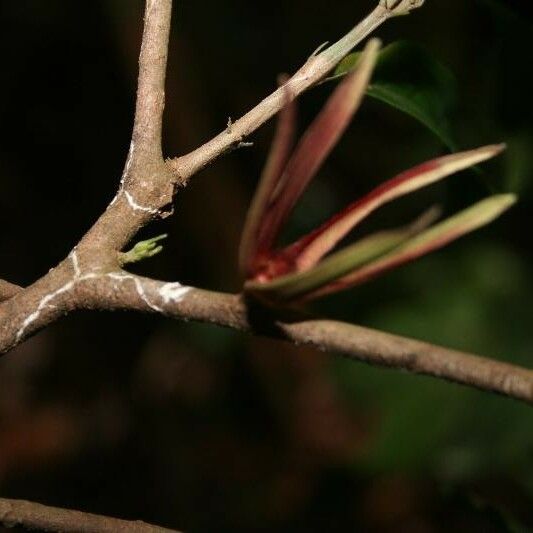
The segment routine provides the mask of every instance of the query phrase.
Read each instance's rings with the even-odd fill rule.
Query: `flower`
[[[404,172],[380,185],[365,196],[356,200],[313,231],[286,247],[276,249],[276,242],[280,232],[302,194],[347,127],[361,103],[376,63],[380,45],[378,40],[370,40],[355,69],[340,83],[292,152],[295,124],[295,108],[288,84],[284,84],[287,102],[281,114],[271,150],[248,214],[242,236],[239,257],[240,267],[246,279],[244,291],[270,302],[290,302],[308,300],[353,287],[439,248],[495,219],[516,202],[513,194],[499,194],[488,197],[452,217],[434,224],[438,214],[435,209],[428,210],[409,226],[378,232],[334,253],[329,253],[355,226],[377,209],[393,200],[443,179],[455,173],[494,157],[505,149],[504,145],[491,145],[434,159]]]

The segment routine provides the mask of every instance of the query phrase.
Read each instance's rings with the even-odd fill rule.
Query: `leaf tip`
[[[481,201],[470,209],[473,216],[471,220],[472,228],[468,231],[470,231],[491,223],[512,207],[518,200],[518,196],[511,193],[502,193],[493,195]]]
[[[369,82],[377,62],[382,43],[380,39],[376,38],[372,38],[367,43],[358,60],[346,79],[346,85],[351,86],[354,93],[361,98]]]
[[[363,51],[361,58],[361,63],[363,64],[366,62],[370,71],[372,71],[378,59],[378,55],[381,49],[382,45],[381,39],[377,38],[371,38],[367,43]]]
[[[490,155],[490,157],[494,157],[500,154],[506,150],[507,148],[507,144],[505,143],[498,143],[496,144],[489,145],[483,148],[487,149],[486,150]]]
[[[450,175],[486,161],[495,157],[502,153],[506,148],[506,143],[501,143],[499,144],[493,144],[474,149],[461,152],[456,152],[433,161],[437,166],[445,171],[446,175]]]
[[[368,44],[367,42],[366,48],[369,52],[370,53],[377,53],[380,49],[382,45],[382,43],[381,39],[374,37],[370,39],[369,38]]]
[[[480,158],[480,161],[484,161],[490,159],[499,155],[506,150],[507,146],[506,143],[500,143],[494,144],[484,146],[472,152],[477,152],[477,154]]]
[[[500,214],[504,212],[509,209],[518,202],[518,195],[511,193],[504,193],[493,196],[490,200],[494,201],[494,209]]]

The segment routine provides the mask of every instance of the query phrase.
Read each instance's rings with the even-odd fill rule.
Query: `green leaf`
[[[450,123],[450,115],[456,99],[456,82],[450,71],[435,59],[420,45],[401,40],[386,47],[381,52],[372,82],[367,91],[368,95],[406,113],[420,122],[436,135],[450,151],[456,151],[456,144]],[[338,66],[331,80],[344,76],[354,68],[360,56],[360,51],[347,56]]]
[[[132,249],[127,252],[121,254],[120,259],[121,265],[136,263],[155,256],[163,250],[163,246],[159,242],[165,240],[168,236],[166,233],[161,235],[157,236],[150,239],[138,242]]]

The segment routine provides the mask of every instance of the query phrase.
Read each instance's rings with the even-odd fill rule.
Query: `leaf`
[[[136,263],[144,260],[153,257],[163,251],[163,246],[159,243],[167,238],[169,234],[164,234],[139,242],[129,251],[120,254],[120,259],[121,265]]]
[[[273,244],[280,230],[297,201],[349,124],[363,97],[375,64],[380,45],[379,40],[370,40],[355,70],[339,85],[326,103],[323,109],[302,138],[287,165],[270,200],[270,204],[261,222],[261,230],[258,237],[258,251],[269,251]]]
[[[268,282],[247,282],[244,289],[248,292],[255,293],[272,301],[287,301],[309,293],[343,276],[361,266],[392,250],[405,241],[429,225],[438,217],[440,210],[435,208],[425,213],[412,224],[406,228],[377,232],[328,257],[314,268],[304,272],[285,275]]]
[[[374,261],[306,297],[306,299],[313,299],[317,297],[347,289],[368,281],[388,271],[445,246],[451,242],[481,227],[490,223],[516,203],[517,197],[512,194],[502,194],[489,197],[453,216],[420,233]]]
[[[399,41],[386,47],[381,51],[373,80],[367,91],[368,95],[406,113],[420,122],[436,135],[450,151],[456,151],[456,144],[450,123],[450,114],[456,99],[456,82],[450,71],[430,55],[422,46],[406,41]],[[346,75],[358,61],[360,53],[356,52],[347,56],[338,66],[334,73],[333,79]]]
[[[250,270],[252,261],[257,252],[258,244],[257,240],[260,226],[271,197],[282,175],[283,170],[289,158],[294,141],[296,125],[296,104],[286,85],[287,78],[283,77],[279,80],[284,86],[286,103],[278,116],[278,122],[271,148],[256,191],[248,212],[242,234],[239,251],[239,263],[241,272],[247,275]]]
[[[304,271],[312,267],[360,222],[376,209],[393,200],[410,193],[495,156],[499,154],[504,149],[506,145],[490,145],[478,149],[449,155],[426,162],[400,174],[382,184],[362,198],[354,202],[329,220],[316,230],[305,236],[294,244],[289,246],[285,255],[292,258],[298,271]]]

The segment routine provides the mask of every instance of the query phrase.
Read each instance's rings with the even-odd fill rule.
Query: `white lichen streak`
[[[52,302],[59,296],[68,292],[73,289],[78,282],[97,277],[97,273],[90,273],[82,276],[78,258],[75,248],[69,255],[74,273],[74,277],[58,289],[44,296],[40,301],[35,311],[26,317],[16,335],[16,343],[18,344],[21,340],[30,326],[39,319],[43,311],[47,308],[53,307]]]
[[[141,211],[149,213],[155,215],[159,213],[158,209],[150,208],[152,207],[147,207],[140,205],[135,201],[133,197],[129,192],[124,190],[124,195],[125,195],[129,205],[134,211]]]
[[[121,191],[119,191],[114,197],[108,206],[107,210],[108,209],[115,204],[118,199],[119,196]]]
[[[168,283],[164,285],[159,289],[159,293],[165,305],[167,305],[170,303],[180,303],[192,289],[191,287],[184,286],[177,282],[175,283]]]
[[[77,254],[76,248],[74,248],[72,252],[71,252],[69,256],[71,260],[73,265],[74,273],[75,278],[79,278],[81,275],[81,271]]]
[[[146,294],[146,292],[140,279],[135,276],[123,273],[110,273],[106,275],[111,279],[119,281],[133,281],[138,295],[151,309],[162,314],[163,310],[152,302],[150,300]]]
[[[114,205],[118,199],[118,198],[123,191],[125,181],[129,173],[131,167],[135,145],[134,141],[131,141],[126,162],[121,178],[118,192],[117,193],[109,205],[108,208]]]
[[[38,305],[37,309],[26,318],[19,329],[16,335],[16,342],[19,343],[22,338],[30,325],[36,321],[40,316],[43,310],[50,305],[50,302],[60,295],[71,290],[77,281],[72,280],[57,290],[43,297]]]
[[[131,167],[135,145],[134,141],[131,141],[126,163],[121,179],[120,185],[123,186],[125,180],[129,173]]]

